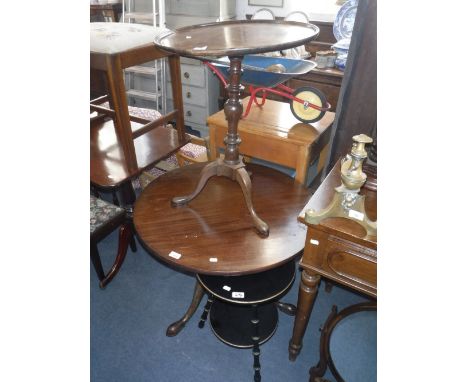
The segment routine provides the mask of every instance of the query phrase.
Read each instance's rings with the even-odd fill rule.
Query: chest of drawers
[[[218,111],[218,106],[219,88],[218,79],[213,75],[209,69],[198,60],[181,58],[181,76],[185,123],[193,129],[198,131],[202,137],[207,136],[209,132],[206,122],[208,116]],[[167,87],[167,106],[168,110],[172,110],[173,106],[173,98],[170,84]]]

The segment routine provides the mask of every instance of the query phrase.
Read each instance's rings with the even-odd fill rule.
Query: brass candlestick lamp
[[[342,184],[335,188],[335,193],[333,199],[329,205],[321,211],[309,210],[305,212],[305,222],[313,224],[319,224],[321,220],[331,217],[341,217],[350,219],[355,221],[366,229],[367,235],[372,236],[376,236],[377,232],[377,221],[371,221],[367,216],[365,210],[365,196],[359,194],[360,190],[367,178],[366,174],[362,171],[362,164],[367,155],[365,148],[365,144],[373,142],[373,139],[364,134],[360,134],[353,137],[354,142],[351,151],[341,162],[341,176]]]

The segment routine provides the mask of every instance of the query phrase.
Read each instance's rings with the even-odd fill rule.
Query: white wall
[[[248,6],[248,0],[237,0],[236,5],[236,13],[237,19],[245,19],[247,14],[253,14],[257,9],[264,8],[269,8],[276,16],[283,17],[293,11],[301,11],[307,14],[310,20],[323,21],[328,21],[333,22],[336,14],[340,7],[335,4],[336,0],[283,0],[283,7],[253,6]]]

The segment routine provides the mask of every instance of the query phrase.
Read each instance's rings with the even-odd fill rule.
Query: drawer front
[[[189,65],[185,64],[181,64],[181,80],[182,84],[201,87],[205,87],[205,72],[203,67],[199,66]]]
[[[376,251],[348,241],[339,238],[309,227],[306,240],[302,262],[306,266],[308,266],[322,275],[343,284],[364,292],[370,295],[375,296],[377,292],[377,262]]]
[[[182,88],[183,104],[193,104],[198,106],[207,107],[206,96],[206,91],[204,88],[192,87],[183,85]],[[172,88],[170,83],[168,83],[167,90],[167,97],[173,100]]]
[[[206,120],[208,116],[206,108],[190,104],[184,103],[184,118],[186,123],[190,125],[189,121],[190,122],[202,125],[206,125]],[[173,110],[173,100],[168,98],[167,107],[168,111]]]
[[[241,154],[272,162],[277,164],[291,168],[296,168],[299,155],[301,155],[301,149],[297,144],[283,140],[273,139],[267,139],[261,135],[248,132],[249,131],[239,130],[238,133],[242,141],[241,145],[239,147],[239,151]],[[217,148],[225,148],[224,139],[227,133],[227,127],[225,126],[220,127],[213,124],[209,125],[210,131],[210,135],[213,139]]]

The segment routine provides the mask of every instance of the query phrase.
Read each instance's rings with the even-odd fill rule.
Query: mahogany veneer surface
[[[165,37],[161,36],[157,39],[156,44],[163,49],[185,56],[222,56],[227,55],[231,56],[274,51],[290,48],[301,45],[316,38],[320,31],[315,25],[289,21],[253,20],[236,20],[190,26],[178,29]]]
[[[198,181],[200,172],[205,164],[195,164],[171,171],[153,181],[143,192],[135,204],[134,221],[136,231],[148,250],[157,257],[179,268],[201,274],[236,275],[255,273],[274,268],[290,260],[303,249],[307,228],[297,220],[297,216],[311,195],[310,191],[303,187],[293,179],[275,170],[261,166],[248,164],[247,169],[252,172],[252,200],[259,216],[270,225],[269,237],[260,237],[255,230],[248,212],[241,189],[237,183],[225,177],[212,177],[202,192],[187,205],[173,208],[170,203],[173,197],[189,193],[195,186]],[[178,260],[169,256],[172,250],[182,255]],[[218,262],[210,262],[210,258],[216,258]]]
[[[177,131],[171,128],[159,127],[133,140],[139,170],[133,173],[128,171],[125,163],[122,148],[118,145],[113,122],[112,120],[102,121],[97,120],[91,124],[90,153],[90,168],[91,182],[99,186],[106,187],[116,186],[132,177],[137,175],[144,169],[152,165],[158,161],[170,155],[188,142],[188,140],[184,140],[179,143]],[[136,131],[143,126],[142,124],[131,122],[132,133]]]

